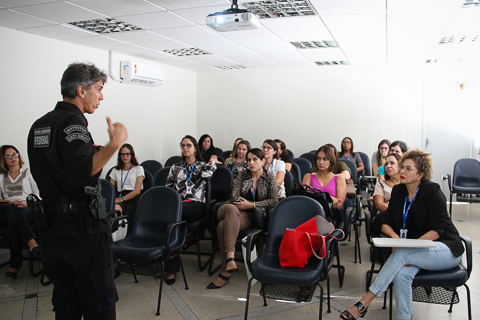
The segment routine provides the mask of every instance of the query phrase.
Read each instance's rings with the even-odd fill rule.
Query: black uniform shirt
[[[87,203],[91,200],[90,196],[85,196],[84,187],[88,185],[95,185],[100,173],[91,178],[93,155],[95,151],[87,120],[79,108],[71,103],[61,101],[57,103],[55,109],[37,120],[31,127],[28,138],[28,150],[31,172],[38,186],[45,208],[55,210],[59,202],[70,202]],[[46,230],[44,234],[59,235],[68,235],[78,236],[110,230],[107,220],[94,220],[90,213],[86,213],[71,220],[57,219],[51,228]]]

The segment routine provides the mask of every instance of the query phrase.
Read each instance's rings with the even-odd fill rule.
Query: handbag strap
[[[334,239],[339,241],[343,239],[345,236],[345,234],[343,230],[339,229],[336,229],[334,230],[330,233],[324,236],[326,237]],[[339,238],[337,238],[333,236],[330,235],[336,231],[338,231],[342,233],[343,235],[343,237]]]
[[[317,235],[321,237],[322,241],[322,243],[320,254],[322,254],[321,252],[323,252],[323,256],[319,256],[315,253],[312,242],[311,243],[311,238],[309,233],[305,232],[306,236],[307,235],[310,245],[310,247],[312,251],[315,256],[316,257],[321,260],[325,258],[326,256],[326,252],[325,248],[326,244],[325,241],[325,237],[321,235]]]

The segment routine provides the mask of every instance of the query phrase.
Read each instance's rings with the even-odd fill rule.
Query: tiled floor
[[[240,270],[223,289],[206,291],[205,287],[216,277],[199,271],[193,255],[182,255],[188,282],[190,289],[186,291],[180,276],[172,287],[164,285],[160,318],[155,317],[158,283],[151,277],[139,276],[139,283],[134,283],[133,278],[130,274],[122,274],[116,281],[120,300],[117,304],[117,319],[242,319],[243,319],[247,286],[247,278],[243,264],[237,264]],[[0,269],[0,320],[54,319],[51,302],[52,285],[45,287],[39,284],[39,279],[30,277],[25,267],[21,270],[19,277],[15,280],[3,276],[7,269],[7,265]],[[365,293],[365,272],[369,269],[368,246],[362,229],[361,247],[363,260],[361,264],[354,264],[353,241],[341,244],[342,263],[346,268],[345,282],[342,288],[339,287],[336,270],[331,270],[331,275],[332,313],[326,313],[327,307],[324,303],[323,319],[339,319],[339,313],[359,300]],[[461,234],[467,235],[473,239],[474,270],[468,283],[472,293],[472,301],[473,319],[480,319],[480,308],[476,307],[480,300],[480,271],[478,267],[480,252],[480,204],[454,204],[454,221]],[[312,302],[299,304],[268,300],[268,306],[264,308],[262,298],[258,295],[260,284],[255,284],[252,290],[249,318],[264,319],[317,319],[319,310],[318,291]],[[465,288],[459,288],[460,303],[455,305],[451,314],[447,312],[448,306],[419,303],[414,303],[415,319],[467,319]],[[388,319],[388,310],[382,310],[383,299],[377,298],[370,307],[365,319]],[[0,262],[8,259],[8,254],[3,252]]]

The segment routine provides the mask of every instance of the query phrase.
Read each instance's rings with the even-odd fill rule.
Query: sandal
[[[359,300],[354,306],[359,310],[360,314],[360,318],[362,318],[366,315],[368,308],[369,307],[365,307]],[[356,318],[348,311],[346,310],[340,314],[340,319],[345,320],[356,320]],[[345,315],[346,317],[346,318],[344,317]]]
[[[221,286],[219,286],[215,285],[213,281],[207,286],[207,289],[217,289],[221,288],[229,282],[230,277],[227,277],[223,275],[220,273],[219,272],[219,277],[225,281],[225,283]]]
[[[228,274],[229,273],[232,273],[239,272],[238,269],[239,268],[236,268],[232,269],[227,269]],[[235,261],[235,258],[228,258],[226,261],[227,265],[229,263],[227,262],[234,261]]]

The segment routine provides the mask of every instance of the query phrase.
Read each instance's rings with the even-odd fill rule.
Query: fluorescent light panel
[[[316,14],[308,0],[265,0],[263,1],[251,1],[240,3],[244,8],[253,13],[260,19],[269,18],[277,18],[293,16],[316,15]]]
[[[115,19],[107,18],[105,19],[98,19],[81,21],[73,22],[69,22],[70,25],[87,30],[95,32],[101,34],[124,32],[140,30],[145,30],[141,28]]]

